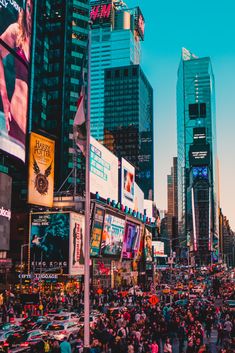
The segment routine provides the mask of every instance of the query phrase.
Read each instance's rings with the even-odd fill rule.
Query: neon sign
[[[97,5],[92,7],[90,14],[90,18],[92,21],[96,21],[98,19],[109,19],[111,12],[111,4],[104,4],[102,5]]]

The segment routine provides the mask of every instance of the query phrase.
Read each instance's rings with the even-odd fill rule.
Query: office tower
[[[91,51],[91,135],[98,140],[102,141],[104,136],[104,91],[105,69],[110,68],[136,64],[140,64],[141,48],[141,42],[144,37],[144,18],[139,8],[137,7],[130,9],[121,1],[107,0],[91,0],[91,14],[92,28]]]
[[[177,181],[178,183],[177,176],[177,157],[173,157],[173,165],[171,168],[171,174],[167,176],[167,228],[169,237],[172,243],[172,248],[179,256],[179,250],[178,227],[178,188]]]
[[[105,69],[104,102],[104,145],[115,154],[119,157],[123,157],[133,164],[136,168],[136,181],[144,193],[146,199],[153,199],[154,180],[153,171],[153,91],[150,84],[139,65],[130,65],[128,66]]]
[[[217,158],[216,145],[216,128],[215,105],[214,77],[210,57],[198,58],[183,47],[181,60],[178,71],[177,94],[177,138],[178,160],[178,214],[179,234],[182,248],[187,246],[187,238],[190,239],[190,251],[192,255],[198,263],[207,263],[211,261],[211,254],[218,242],[217,191],[216,162]]]
[[[30,113],[30,128],[34,131],[50,137],[55,140],[56,147],[55,178],[55,192],[61,186],[73,168],[75,162],[80,169],[82,164],[82,155],[75,157],[73,151],[73,122],[77,107],[81,81],[81,68],[84,55],[87,55],[88,24],[90,8],[89,5],[89,0],[41,0],[37,2],[35,21],[34,45],[32,79],[32,91]],[[67,191],[74,181],[74,177],[72,173],[62,189]],[[84,174],[78,172],[77,177],[77,191],[81,192],[83,181],[80,177]]]

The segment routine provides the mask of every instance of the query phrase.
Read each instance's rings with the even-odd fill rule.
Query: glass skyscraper
[[[153,172],[153,90],[150,84],[139,65],[130,65],[105,70],[105,76],[104,123],[104,143],[107,148],[120,158],[124,157],[136,167],[136,179],[137,183],[144,192],[145,199],[153,200],[153,194],[154,177]]]
[[[141,48],[141,41],[144,33],[140,33],[141,29],[139,25],[140,21],[143,17],[138,7],[130,10],[122,2],[110,0],[103,1],[101,0],[91,0],[91,19],[93,23],[92,28],[91,51],[91,135],[98,140],[102,141],[104,136],[104,79],[105,69],[109,68],[136,64],[140,64]]]
[[[81,68],[84,55],[87,55],[88,25],[89,15],[90,11],[89,0],[37,0],[36,5],[35,32],[34,36],[35,50],[33,53],[32,88],[30,111],[30,128],[34,131],[50,137],[56,141],[56,162],[55,167],[57,171],[55,175],[55,191],[59,188],[65,180],[75,163],[77,163],[78,169],[83,166],[81,154],[77,156],[76,161],[74,161],[75,156],[73,152],[73,122],[77,107],[77,103],[80,91],[81,79]],[[78,191],[82,188],[83,181],[81,180],[83,173],[78,173],[77,179]],[[74,182],[72,174],[63,187],[67,189]]]
[[[210,257],[211,253],[217,245],[218,229],[218,215],[216,164],[217,155],[216,144],[216,125],[214,77],[210,57],[198,58],[183,47],[181,60],[178,71],[177,94],[177,139],[178,161],[178,220],[180,240],[182,248],[190,244],[190,250],[196,261],[204,262],[208,262]]]

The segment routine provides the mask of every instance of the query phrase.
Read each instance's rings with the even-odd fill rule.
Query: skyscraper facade
[[[87,55],[88,25],[89,15],[90,9],[89,4],[89,0],[41,0],[36,2],[36,8],[34,40],[34,48],[32,64],[32,89],[30,111],[30,129],[55,139],[56,145],[56,162],[55,167],[57,171],[55,178],[55,190],[61,186],[73,168],[74,164],[81,168],[82,160],[82,155],[75,156],[73,147],[73,120],[76,113],[81,81],[81,68],[84,55]],[[72,173],[63,187],[69,188],[69,185],[74,183],[74,177]],[[81,186],[82,182],[78,173],[77,181],[77,185]]]
[[[177,176],[178,174],[177,161],[177,157],[173,157],[173,165],[171,168],[171,172],[172,173],[167,176],[167,217],[166,215],[167,221],[167,230],[169,238],[172,243],[172,248],[179,256],[179,250],[178,227],[178,180]]]
[[[105,70],[104,127],[104,142],[105,146],[120,158],[123,157],[133,164],[136,169],[136,179],[137,183],[143,191],[146,199],[153,199],[154,176],[153,173],[153,90],[150,84],[139,65],[130,65]]]
[[[215,93],[214,84],[214,77],[212,69],[211,61],[209,57],[199,58],[187,50],[183,48],[181,60],[178,71],[177,94],[177,138],[178,160],[178,219],[180,240],[182,248],[187,246],[186,238],[190,239],[190,250],[196,261],[203,262],[208,262],[212,253],[218,242],[218,216],[216,162],[217,158],[216,141]]]
[[[135,64],[139,64],[141,55],[141,41],[144,35],[144,20],[141,12],[139,8],[129,9],[122,1],[106,0],[91,0],[91,14],[92,28],[91,51],[91,135],[98,140],[102,141],[104,136],[104,93],[105,69]]]

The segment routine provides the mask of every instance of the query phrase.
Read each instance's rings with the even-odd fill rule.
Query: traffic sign
[[[157,305],[155,304],[159,303],[159,299],[156,295],[152,295],[149,299],[150,304],[153,305]]]

